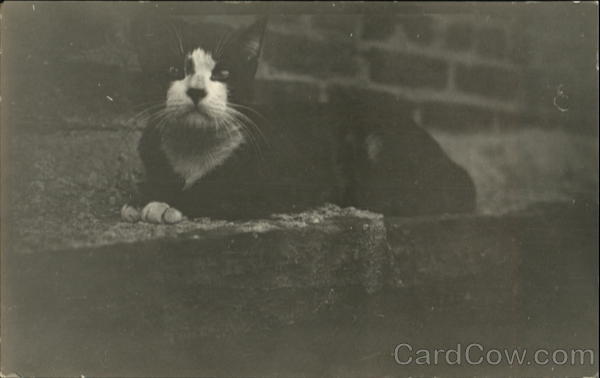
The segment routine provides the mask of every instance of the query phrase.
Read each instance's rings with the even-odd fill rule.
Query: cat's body
[[[230,219],[262,217],[275,213],[297,211],[330,203],[361,208],[389,214],[406,216],[424,214],[471,211],[474,206],[475,195],[472,181],[466,172],[447,157],[437,143],[423,130],[414,124],[409,115],[394,108],[393,104],[376,104],[358,100],[326,104],[251,106],[251,86],[261,45],[264,21],[260,21],[236,35],[237,41],[218,54],[197,47],[185,57],[185,76],[170,83],[165,104],[156,117],[151,117],[140,141],[139,150],[146,172],[146,178],[134,203],[136,208],[144,208],[141,219],[165,223],[164,215],[169,206],[191,217],[205,216]],[[181,218],[176,214],[167,220],[177,221]]]

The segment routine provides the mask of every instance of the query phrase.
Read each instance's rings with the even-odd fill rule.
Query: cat
[[[435,140],[423,129],[414,124],[409,114],[389,103],[354,96],[325,104],[305,103],[257,105],[253,103],[253,86],[261,52],[267,23],[266,16],[219,38],[215,29],[192,34],[197,40],[183,37],[182,29],[161,21],[146,19],[134,23],[138,56],[144,72],[150,83],[165,82],[166,98],[151,109],[138,148],[146,176],[131,201],[121,209],[123,220],[167,224],[176,223],[187,217],[212,217],[222,219],[244,219],[269,216],[274,213],[300,211],[330,203],[345,207],[352,206],[389,215],[408,216],[443,213],[469,212],[475,208],[475,187],[468,173],[449,158]],[[160,42],[167,34],[175,36],[168,46]],[[155,25],[162,25],[162,33],[157,33]]]

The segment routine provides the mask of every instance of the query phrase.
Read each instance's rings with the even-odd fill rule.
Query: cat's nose
[[[186,92],[187,96],[192,100],[195,105],[197,105],[199,101],[207,95],[207,93],[205,89],[201,88],[189,88]]]

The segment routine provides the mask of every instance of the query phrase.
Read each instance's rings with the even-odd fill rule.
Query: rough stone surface
[[[179,233],[178,237],[30,254],[4,252],[2,277],[3,371],[15,371],[25,375],[123,375],[133,371],[140,375],[318,375],[326,373],[352,376],[393,374],[398,368],[391,354],[398,343],[449,345],[474,340],[486,345],[536,346],[542,340],[548,347],[559,347],[568,341],[587,348],[597,348],[597,341],[590,330],[592,306],[597,306],[597,208],[553,209],[504,217],[454,217],[384,220],[371,214],[341,211],[334,209],[278,217],[283,228],[242,229],[239,225]],[[564,375],[589,374],[590,366],[564,368]],[[544,367],[518,367],[520,374],[544,374]],[[418,366],[408,366],[402,371],[423,372]],[[506,372],[506,366],[496,366],[494,373]]]
[[[90,132],[64,131],[42,135],[24,135],[12,134],[6,144],[8,165],[3,173],[6,186],[5,198],[10,199],[3,211],[10,220],[8,225],[13,231],[11,236],[20,241],[19,248],[27,249],[27,245],[44,245],[48,246],[68,240],[72,241],[85,240],[106,219],[117,216],[121,207],[126,201],[141,173],[141,169],[136,149],[139,132]]]

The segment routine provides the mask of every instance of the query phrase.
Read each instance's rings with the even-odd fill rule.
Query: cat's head
[[[196,122],[225,119],[239,110],[238,106],[250,102],[252,97],[254,77],[256,73],[266,24],[266,18],[261,18],[249,26],[245,26],[233,31],[226,32],[208,29],[191,31],[174,24],[163,25],[163,30],[148,28],[148,23],[143,24],[146,29],[138,30],[138,56],[147,79],[159,82],[163,93],[165,111],[186,121]]]

